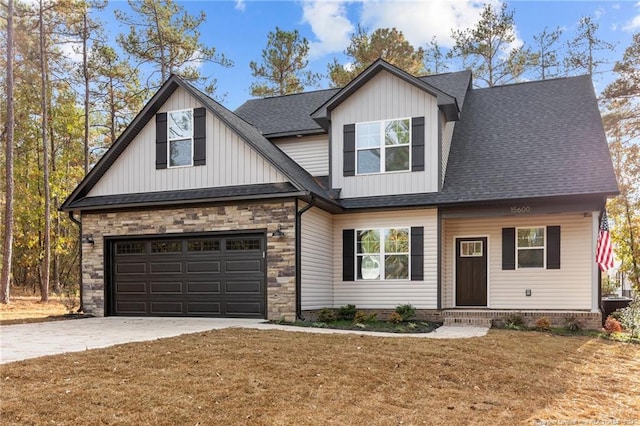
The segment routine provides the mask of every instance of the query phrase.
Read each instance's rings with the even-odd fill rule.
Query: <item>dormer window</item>
[[[411,119],[407,118],[356,124],[356,148],[357,152],[356,161],[357,175],[364,174],[406,171],[411,171]]]
[[[182,110],[180,111],[172,111],[168,113],[168,149],[169,167],[192,166],[193,138],[193,110]]]

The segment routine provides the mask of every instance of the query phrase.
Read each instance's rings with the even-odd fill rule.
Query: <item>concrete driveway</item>
[[[321,334],[356,334],[383,337],[408,338],[431,338],[442,339],[483,337],[487,332],[489,327],[451,326],[443,326],[430,333],[402,334],[328,329],[324,328],[307,328],[266,323],[264,319],[193,318],[143,317],[101,317],[71,320],[0,326],[0,364],[44,356],[107,347],[125,343],[147,341],[216,329],[233,328],[248,328],[264,330],[281,330],[293,332],[303,332]]]
[[[60,321],[0,326],[0,364],[42,356],[100,348],[131,342],[146,341],[215,329],[254,326],[265,321],[260,319],[177,318],[102,317]]]

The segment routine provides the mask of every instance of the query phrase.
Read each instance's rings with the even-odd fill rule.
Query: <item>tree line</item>
[[[206,21],[206,14],[190,15],[180,4],[170,0],[129,0],[128,11],[115,10],[115,18],[126,26],[127,31],[117,35],[115,45],[105,33],[105,23],[99,19],[107,3],[103,0],[40,0],[36,3],[4,0],[1,21],[4,52],[0,64],[5,71],[0,79],[7,102],[0,105],[2,146],[0,160],[5,170],[0,181],[2,226],[2,268],[0,276],[0,303],[9,302],[9,283],[38,292],[45,302],[51,290],[77,292],[79,280],[79,231],[74,219],[57,211],[59,206],[165,79],[173,73],[193,83],[213,97],[219,97],[216,78],[202,74],[198,65],[207,62],[223,67],[235,66],[231,59],[201,41],[199,32]],[[465,30],[452,30],[453,48],[444,50],[435,39],[425,46],[412,46],[397,28],[356,29],[345,52],[349,64],[333,59],[327,66],[327,76],[308,70],[309,41],[294,30],[273,29],[268,35],[260,57],[248,64],[254,78],[250,86],[251,95],[261,97],[297,93],[318,86],[325,76],[332,87],[342,87],[379,57],[416,76],[466,69],[473,70],[475,86],[486,87],[530,79],[544,79],[585,73],[596,76],[605,69],[617,77],[601,94],[601,108],[622,195],[609,202],[609,212],[622,268],[640,289],[640,148],[640,117],[638,101],[640,93],[640,34],[634,35],[632,43],[615,64],[608,63],[609,51],[615,47],[598,36],[598,25],[589,17],[581,18],[573,38],[565,40],[562,29],[544,29],[528,43],[517,45],[514,13],[505,6],[485,5],[477,25]]]

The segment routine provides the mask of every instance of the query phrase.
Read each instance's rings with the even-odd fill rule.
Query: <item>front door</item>
[[[487,237],[479,237],[477,238],[456,238],[456,306],[463,307],[469,306],[480,307],[487,307]]]

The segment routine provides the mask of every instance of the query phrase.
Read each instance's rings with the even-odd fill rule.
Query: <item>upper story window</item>
[[[169,167],[191,166],[193,157],[193,110],[182,110],[178,111],[172,111],[168,113],[168,149]]]
[[[356,160],[356,166],[357,174],[364,174],[407,171],[411,170],[411,119],[407,118],[356,124],[356,149],[357,153]]]
[[[529,228],[517,228],[516,248],[517,268],[545,268],[545,227],[531,227]]]

